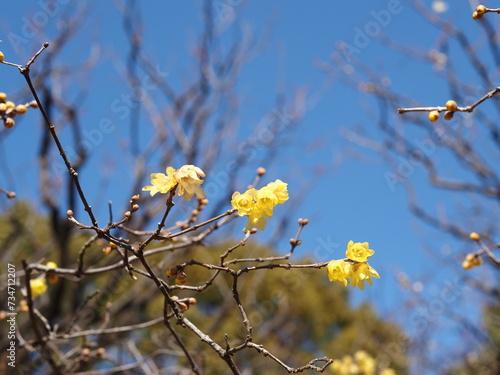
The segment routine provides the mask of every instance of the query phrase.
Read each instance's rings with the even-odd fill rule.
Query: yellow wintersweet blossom
[[[178,182],[174,177],[174,173],[177,171],[172,167],[167,167],[166,170],[167,175],[160,173],[154,173],[150,175],[152,185],[147,186],[143,187],[142,191],[150,191],[150,195],[153,196],[157,193],[166,193],[170,191],[175,188]]]
[[[47,286],[45,278],[36,278],[38,279],[34,279],[30,280],[30,286],[32,298],[35,298],[41,295],[46,292],[47,288]]]
[[[347,258],[356,262],[366,262],[370,256],[374,254],[374,250],[369,249],[369,242],[359,243],[355,243],[351,240],[347,245],[346,256]]]
[[[231,203],[233,207],[238,210],[238,215],[240,216],[249,215],[252,211],[253,207],[255,206],[254,197],[256,194],[256,190],[252,188],[248,190],[242,194],[238,192],[233,192]]]
[[[184,165],[178,170],[174,173],[174,177],[178,184],[178,195],[182,196],[186,199],[189,200],[196,194],[198,198],[202,199],[205,198],[205,195],[201,185],[204,181],[199,177],[205,177],[204,172],[199,168],[192,165]]]
[[[352,288],[358,286],[360,290],[364,290],[364,281],[367,280],[368,284],[373,285],[372,277],[378,278],[380,279],[378,272],[366,263],[354,263],[352,267],[353,267],[352,272]]]
[[[366,375],[374,375],[376,370],[376,360],[369,355],[368,353],[363,350],[360,350],[355,353],[354,357],[358,365],[361,374]]]
[[[255,198],[257,203],[256,204],[267,217],[272,217],[273,213],[273,209],[278,203],[278,199],[272,190],[267,187],[264,187],[258,190]]]
[[[346,253],[347,259],[337,260],[330,261],[327,265],[328,276],[330,281],[335,281],[342,285],[346,286],[350,284],[354,287],[359,287],[360,290],[364,290],[364,281],[371,285],[373,284],[372,277],[380,278],[379,273],[366,262],[370,256],[374,254],[374,250],[369,249],[369,245],[367,242],[361,243],[354,243],[353,241],[349,241]]]
[[[276,181],[268,183],[267,186],[275,195],[278,200],[279,205],[280,204],[286,202],[289,198],[288,192],[287,189],[287,184],[282,181],[278,179]]]
[[[286,202],[289,199],[287,189],[287,184],[279,180],[270,183],[258,190],[252,188],[243,193],[237,192],[233,193],[231,201],[233,208],[237,210],[239,216],[247,216],[248,220],[244,231],[250,230],[255,227],[261,230],[264,230],[267,223],[266,218],[271,218],[273,214],[273,210],[276,205]]]
[[[178,171],[172,167],[166,167],[166,175],[162,173],[154,173],[150,175],[152,185],[143,187],[142,191],[150,191],[150,195],[153,196],[157,193],[166,193],[176,188],[178,196],[183,196],[186,200],[190,200],[195,194],[201,199],[205,198],[205,195],[201,185],[204,181],[199,177],[205,177],[204,172],[199,168],[193,165],[184,165]]]
[[[342,285],[347,286],[349,282],[348,278],[351,278],[352,272],[352,264],[344,261],[345,260],[333,260],[328,263],[327,267],[328,275],[330,281],[335,281]]]
[[[343,356],[342,359],[335,359],[329,368],[335,375],[375,375],[376,373],[377,363],[375,358],[374,358],[364,350],[359,350],[353,356],[347,355]],[[385,369],[378,374],[395,375],[392,369]]]

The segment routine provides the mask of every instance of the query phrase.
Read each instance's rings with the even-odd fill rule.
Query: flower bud
[[[24,105],[20,104],[16,106],[15,110],[17,114],[25,114],[27,111],[27,107]]]
[[[457,110],[458,107],[456,102],[453,100],[448,100],[445,105],[447,110],[452,112]]]
[[[4,122],[4,126],[9,129],[11,128],[15,125],[15,121],[11,118],[6,118]]]
[[[47,271],[46,275],[46,279],[50,282],[48,283],[54,284],[58,282],[59,280],[59,276],[53,271]]]
[[[131,203],[138,203],[140,199],[140,195],[137,194],[131,197]]]
[[[73,217],[73,211],[71,210],[67,210],[67,216],[69,217]]]
[[[135,212],[139,209],[139,205],[137,204],[133,204],[131,208],[131,211],[134,212]]]
[[[4,58],[4,54],[1,50],[0,52],[0,62],[3,62]]]
[[[478,5],[475,11],[477,14],[481,16],[486,13],[487,8],[483,5],[479,5],[479,7]]]
[[[444,119],[448,121],[449,121],[453,118],[454,114],[454,112],[452,111],[446,111],[444,115]]]
[[[180,310],[183,312],[187,311],[189,309],[188,305],[182,302],[177,302],[177,304]]]
[[[469,236],[471,240],[478,241],[480,240],[480,235],[476,232],[471,232]]]
[[[0,102],[5,102],[6,98],[7,98],[7,94],[3,92],[0,92]]]
[[[37,108],[39,107],[37,102],[38,101],[35,100],[31,101],[28,105],[28,106],[33,108]]]
[[[258,176],[262,176],[266,173],[266,169],[262,167],[259,167],[257,170],[257,172]]]
[[[480,14],[476,11],[474,11],[472,15],[472,17],[474,20],[478,20],[482,18],[482,14]]]
[[[127,211],[124,213],[124,217],[128,219],[132,216],[132,213],[129,211]]]
[[[435,110],[434,110],[429,113],[428,117],[431,122],[436,122],[439,118],[439,112]]]
[[[167,269],[166,273],[167,277],[171,277],[176,276],[178,271],[178,267],[176,266],[171,266]]]

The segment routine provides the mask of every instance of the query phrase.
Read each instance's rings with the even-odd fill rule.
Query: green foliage
[[[268,269],[248,272],[238,279],[238,288],[242,305],[253,328],[253,340],[291,366],[302,366],[315,357],[340,358],[361,349],[365,350],[382,363],[396,369],[398,374],[406,374],[406,342],[401,342],[402,332],[396,325],[382,321],[368,303],[353,309],[349,303],[349,289],[328,281],[326,269]],[[119,269],[95,275],[59,281],[66,285],[55,300],[57,285],[49,285],[49,293],[36,300],[36,306],[44,315],[56,304],[60,305],[57,314],[51,316],[51,324],[59,324],[62,330],[84,330],[130,325],[161,317],[163,313],[163,297],[150,279],[139,275],[138,280],[133,280],[125,270]],[[246,333],[242,317],[233,296],[233,277],[225,273],[218,276],[211,285],[201,292],[179,288],[176,294],[179,298],[194,297],[198,301],[185,312],[185,316],[224,348],[226,335],[230,345],[235,346],[244,341]],[[49,220],[36,214],[25,204],[17,204],[0,221],[9,225],[1,225],[0,238],[4,244],[10,244],[15,261],[25,258],[30,262],[45,258],[45,262],[59,258],[57,247],[52,245]],[[129,339],[144,353],[148,353],[159,363],[189,366],[177,345],[173,343],[171,332],[161,322],[150,327],[127,332],[93,336],[69,340],[70,345],[93,348],[104,347],[108,353],[119,351]],[[168,278],[165,273],[169,266],[181,264],[192,259],[205,263],[218,264],[222,253],[235,243],[227,241],[216,245],[192,247],[174,252],[154,254],[148,260],[159,277],[174,285],[174,278]],[[190,331],[176,324],[172,318],[171,324],[206,374],[226,374],[227,370],[225,363]],[[237,365],[259,374],[274,374],[284,372],[272,359],[263,360],[262,355],[252,349],[247,349],[234,355]],[[98,242],[86,249],[88,260],[84,269],[116,263],[120,258],[114,252],[106,256],[101,249],[108,244]],[[226,259],[279,256],[277,250],[249,243],[237,249]],[[187,285],[196,286],[203,285],[216,271],[194,265],[183,268],[187,275]],[[88,239],[82,232],[72,231],[69,240],[69,268],[75,268],[81,246]],[[21,330],[27,338],[32,337],[28,319],[20,313]],[[249,265],[244,262],[231,265],[234,270],[242,269]],[[290,261],[310,263],[307,259],[295,259]],[[92,368],[92,362],[79,369]],[[132,262],[133,266],[141,268],[139,262]]]

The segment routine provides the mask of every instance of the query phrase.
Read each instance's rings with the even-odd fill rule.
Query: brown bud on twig
[[[179,309],[183,312],[187,311],[189,309],[188,305],[182,302],[177,302],[177,304],[179,307]]]
[[[133,204],[131,208],[131,211],[134,212],[135,212],[139,209],[139,205],[137,204]]]
[[[259,167],[257,170],[257,174],[258,176],[262,176],[266,173],[266,169],[262,167]]]
[[[289,242],[291,245],[295,245],[296,243],[296,239],[292,238],[290,238]]]
[[[177,275],[178,270],[178,266],[174,266],[176,265],[169,267],[166,272],[167,277],[172,277]]]
[[[67,212],[66,212],[68,217],[73,217],[73,211],[71,210],[67,210]]]
[[[129,211],[127,211],[124,213],[124,217],[128,219],[132,216],[132,213]]]
[[[7,198],[11,199],[16,197],[16,193],[14,192],[9,192],[6,194]]]
[[[136,194],[137,195],[133,195],[131,198],[130,202],[133,203],[138,203],[140,198],[140,195]]]
[[[15,121],[11,118],[6,118],[4,122],[4,126],[9,129],[13,127],[15,125]]]

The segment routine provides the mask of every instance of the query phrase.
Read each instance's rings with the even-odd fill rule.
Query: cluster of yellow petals
[[[248,221],[244,231],[250,230],[255,227],[261,230],[264,230],[267,223],[266,218],[271,218],[273,214],[273,210],[276,205],[286,202],[289,198],[287,188],[287,184],[278,179],[275,181],[270,183],[258,190],[254,188],[249,189],[243,193],[237,192],[233,193],[231,203],[233,208],[237,210],[239,216],[248,216]]]
[[[354,243],[353,241],[349,241],[346,252],[346,256],[347,260],[333,260],[328,263],[327,268],[329,279],[331,281],[335,281],[344,286],[351,284],[353,288],[358,286],[360,290],[364,290],[364,281],[371,285],[373,284],[372,277],[380,278],[378,272],[367,263],[368,258],[374,254],[374,250],[370,249],[368,242],[360,243]]]
[[[45,278],[41,277],[43,278],[38,278],[30,280],[30,284],[31,294],[32,298],[35,298],[41,295],[46,292],[47,288],[47,284]]]
[[[335,359],[329,368],[334,374],[341,375],[376,375],[377,361],[364,350],[358,350],[354,356],[346,355],[341,359]],[[379,375],[394,375],[396,374],[394,370],[389,368],[380,370]]]
[[[142,191],[150,191],[150,195],[153,196],[157,193],[166,193],[177,188],[177,194],[189,200],[195,195],[201,199],[205,198],[205,195],[201,185],[204,181],[200,178],[205,177],[205,173],[199,168],[193,165],[185,165],[177,170],[172,167],[166,167],[166,174],[160,173],[154,173],[150,175],[152,185],[143,187]]]

